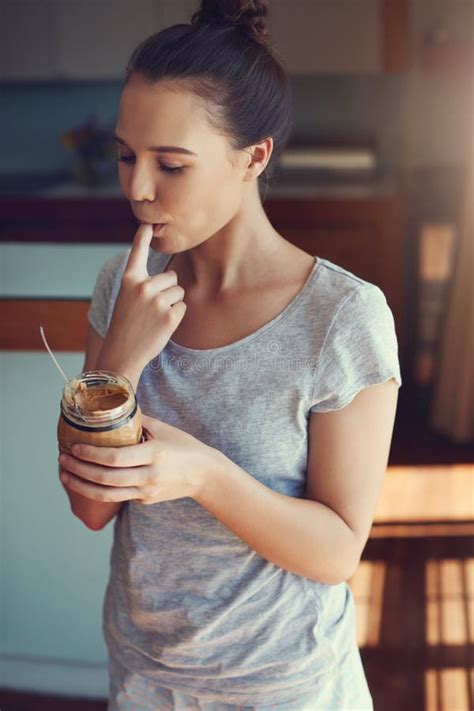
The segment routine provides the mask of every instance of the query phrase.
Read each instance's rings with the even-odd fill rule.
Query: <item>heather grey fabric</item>
[[[103,631],[109,653],[120,665],[160,686],[207,700],[243,705],[281,703],[312,694],[326,703],[329,688],[335,703],[352,688],[354,704],[364,697],[371,703],[361,664],[357,675],[345,676],[343,660],[355,651],[355,609],[351,589],[346,582],[331,586],[287,571],[264,559],[191,498],[186,498],[146,506],[129,500],[115,519],[109,582],[105,593]],[[137,397],[143,412],[180,428],[222,452],[266,486],[291,497],[304,497],[308,444],[308,428],[310,412],[327,412],[345,407],[361,389],[394,378],[401,383],[393,316],[381,289],[325,259],[317,258],[305,285],[289,305],[272,320],[248,336],[222,348],[199,350],[183,347],[171,341],[145,368],[137,387]],[[101,335],[106,335],[129,249],[106,261],[97,278],[88,318]],[[163,272],[172,256],[149,249],[148,273]]]

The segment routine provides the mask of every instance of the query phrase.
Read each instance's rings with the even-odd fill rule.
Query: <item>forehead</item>
[[[193,92],[163,84],[148,85],[140,78],[133,78],[124,88],[121,98],[116,128],[117,133],[132,147],[144,147],[155,144],[178,145],[200,153],[197,149],[203,142],[222,143],[223,138],[214,131],[207,120],[202,102]]]

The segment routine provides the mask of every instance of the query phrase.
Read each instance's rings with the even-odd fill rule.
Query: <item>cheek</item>
[[[214,174],[196,180],[195,184],[187,186],[186,197],[181,214],[186,216],[186,223],[191,230],[195,229],[202,233],[203,229],[211,235],[228,222],[234,215],[240,204],[240,184],[234,179],[228,175]]]

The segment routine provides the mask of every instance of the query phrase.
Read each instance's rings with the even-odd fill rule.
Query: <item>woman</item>
[[[103,367],[126,375],[135,386],[149,436],[146,442],[118,449],[85,447],[63,467],[74,511],[90,528],[99,529],[115,516],[110,576],[105,597],[103,630],[109,653],[110,692],[109,711],[167,709],[318,711],[373,709],[356,640],[353,596],[346,580],[354,573],[367,540],[388,457],[400,378],[393,316],[380,289],[326,259],[313,257],[289,243],[272,227],[262,207],[258,184],[283,150],[291,126],[287,77],[267,46],[264,0],[207,0],[188,24],[176,25],[146,39],[131,55],[116,127],[121,188],[139,222],[165,226],[140,225],[131,248],[106,262],[97,279],[89,313],[90,328],[84,370]]]

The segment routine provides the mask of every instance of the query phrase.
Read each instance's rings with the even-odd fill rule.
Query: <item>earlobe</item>
[[[260,175],[264,170],[260,163],[258,166],[254,165],[252,165],[247,169],[246,174],[244,180],[246,181],[250,181],[258,178]]]

